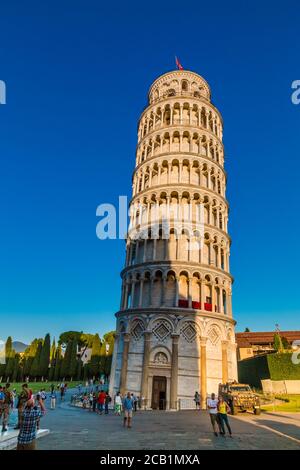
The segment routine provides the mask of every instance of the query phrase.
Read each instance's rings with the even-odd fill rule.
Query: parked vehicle
[[[239,412],[246,411],[253,411],[255,415],[259,415],[261,413],[260,400],[257,394],[254,393],[251,388],[248,384],[242,384],[235,382],[229,382],[224,384],[219,384],[219,390],[218,394],[227,402],[231,409],[231,413],[234,415]]]

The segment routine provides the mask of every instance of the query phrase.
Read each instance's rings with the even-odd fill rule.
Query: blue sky
[[[120,297],[120,276],[125,254],[123,240],[100,241],[96,237],[96,207],[102,202],[117,203],[119,195],[130,195],[135,156],[137,119],[146,103],[147,89],[157,76],[175,68],[174,55],[179,57],[184,67],[199,73],[210,83],[213,101],[223,114],[228,187],[227,196],[231,205],[229,230],[232,238],[231,270],[235,278],[233,297],[234,316],[238,323],[237,329],[272,329],[277,321],[282,329],[299,329],[299,193],[300,107],[291,103],[291,82],[299,78],[299,26],[297,1],[277,2],[251,2],[251,8],[239,2],[174,1],[170,3],[152,1],[147,7],[139,2],[117,2],[106,4],[93,0],[26,2],[12,0],[1,4],[0,27],[0,78],[7,84],[7,105],[0,105],[0,208],[0,338],[12,334],[15,339],[28,341],[49,331],[56,336],[62,331],[72,329],[103,333],[115,327],[114,312],[118,309]]]

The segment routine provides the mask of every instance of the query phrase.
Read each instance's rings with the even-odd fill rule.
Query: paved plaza
[[[66,402],[58,405],[55,411],[49,410],[43,420],[42,427],[50,429],[50,434],[38,440],[38,448],[54,450],[65,449],[97,450],[130,449],[152,450],[215,449],[295,449],[300,450],[300,414],[279,414],[265,413],[257,417],[250,414],[243,414],[230,418],[233,431],[233,439],[213,436],[208,413],[203,411],[183,411],[179,412],[145,411],[137,412],[133,420],[133,428],[128,430],[122,427],[122,418],[112,414],[99,416],[86,410],[69,406],[68,397]]]

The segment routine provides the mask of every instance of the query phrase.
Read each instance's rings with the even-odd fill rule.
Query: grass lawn
[[[57,382],[53,381],[53,382],[29,382],[28,385],[31,390],[35,393],[39,391],[44,388],[46,392],[49,392],[52,383],[57,387],[61,382]],[[10,389],[13,390],[14,388],[16,389],[18,393],[22,390],[21,389],[23,382],[13,383],[12,381]],[[76,387],[81,382],[84,386],[83,382],[78,381],[74,381],[72,382],[67,382],[68,388],[72,388]],[[3,382],[2,385],[6,385]]]
[[[265,405],[262,406],[262,410],[267,411],[300,412],[300,395],[282,395],[281,397],[277,396],[277,398],[275,404]],[[288,399],[289,401],[287,402],[283,401],[279,401],[279,398],[283,398],[284,400]]]

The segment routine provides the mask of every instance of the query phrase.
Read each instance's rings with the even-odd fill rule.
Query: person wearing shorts
[[[128,428],[131,428],[132,417],[133,413],[133,401],[130,392],[128,392],[126,397],[123,402],[124,416],[124,427],[126,427],[126,423]]]
[[[219,400],[217,399],[216,398],[214,393],[212,393],[210,399],[208,399],[207,404],[208,409],[213,430],[216,437],[218,436],[217,427],[218,425],[219,433],[222,434],[221,428],[220,427],[220,423],[218,413],[218,404]]]

